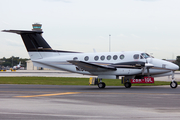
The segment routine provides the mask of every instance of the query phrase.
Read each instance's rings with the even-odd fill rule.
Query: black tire
[[[176,88],[178,85],[176,81],[174,81],[170,83],[170,87],[172,88]]]
[[[100,82],[99,84],[98,82],[98,86],[100,89],[105,88],[106,84],[104,82]]]
[[[125,84],[124,82],[124,86],[127,88],[130,88],[131,87],[131,83],[130,82],[126,82]]]

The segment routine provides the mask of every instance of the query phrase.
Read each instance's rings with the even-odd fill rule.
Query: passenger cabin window
[[[99,58],[99,56],[95,56],[94,59],[95,60],[97,61]]]
[[[121,60],[124,59],[125,56],[124,55],[120,55],[120,58]]]
[[[146,53],[141,53],[141,56],[145,58],[146,59],[150,57],[151,56]]]
[[[103,55],[99,58],[102,60],[106,59],[105,58],[105,56]]]
[[[114,55],[113,58],[115,60],[117,60],[118,56],[117,58],[117,55]]]
[[[74,57],[73,60],[78,60],[78,58],[76,57]]]
[[[139,54],[136,54],[132,57],[135,59],[139,59]]]
[[[86,55],[84,58],[85,61],[88,61],[89,59],[88,55],[87,57]]]
[[[107,60],[110,60],[111,58],[111,56],[109,54],[107,57]]]

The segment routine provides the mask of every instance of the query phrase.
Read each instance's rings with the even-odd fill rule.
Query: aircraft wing
[[[137,68],[135,69],[141,68],[145,66],[145,62],[137,61],[132,61],[128,62],[124,62],[112,64],[110,65],[116,68]]]
[[[75,65],[81,69],[86,70],[84,71],[95,72],[99,72],[110,71],[114,71],[117,69],[114,67],[109,66],[105,65],[107,66],[102,65],[98,65],[93,63],[90,63],[82,61],[73,60],[69,60],[68,62],[73,64],[74,65]]]

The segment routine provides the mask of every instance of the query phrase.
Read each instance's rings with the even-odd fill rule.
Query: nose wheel
[[[175,88],[179,85],[178,84],[175,80],[174,82],[174,72],[173,70],[172,79],[172,83],[171,81],[170,85],[171,88]]]
[[[178,85],[176,81],[172,81],[170,84],[171,89],[172,88],[176,88]]]

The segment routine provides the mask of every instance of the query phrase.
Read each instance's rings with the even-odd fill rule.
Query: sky
[[[93,52],[93,48],[98,52],[109,52],[109,38],[111,42],[111,52],[126,51],[142,51],[151,54],[156,58],[163,59],[176,59],[176,56],[180,56],[180,0],[0,0],[0,30],[7,30],[11,29],[22,30],[32,30],[32,23],[41,23],[42,25],[44,39],[48,42],[51,47],[56,50],[67,50],[81,52]],[[20,36],[16,34],[0,32],[0,58],[5,57],[7,58],[13,56],[24,58],[30,58],[23,43]]]

